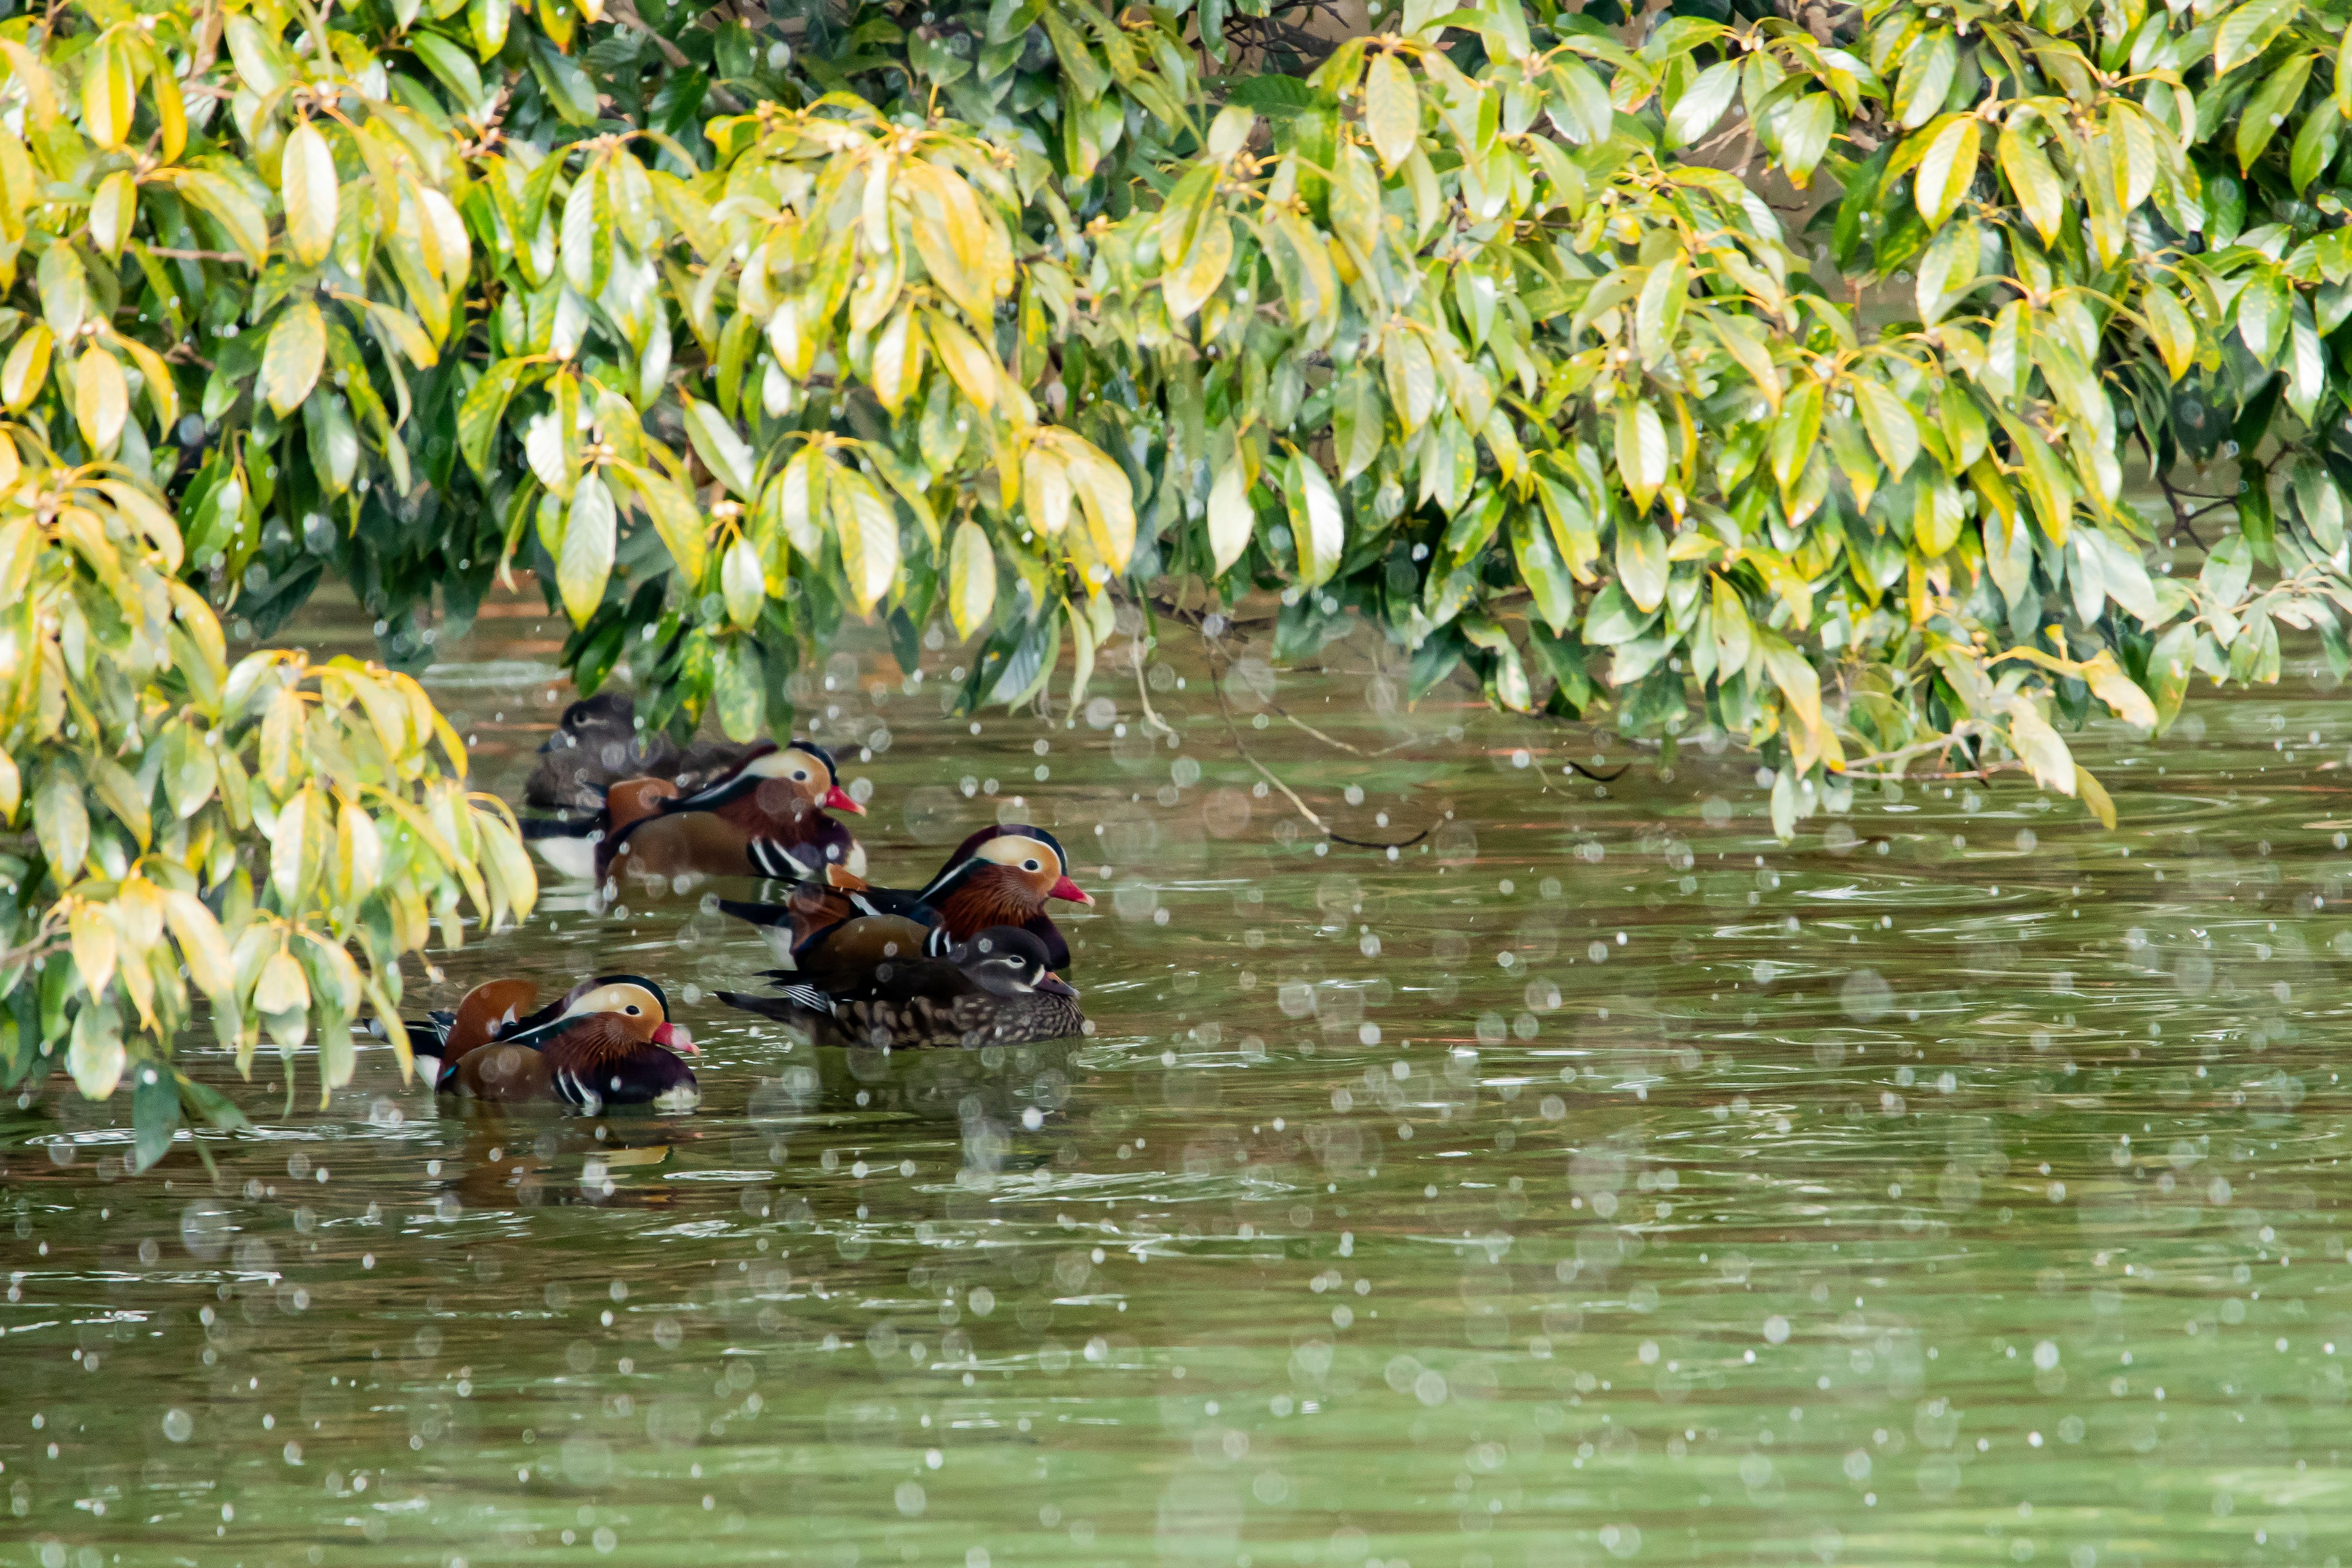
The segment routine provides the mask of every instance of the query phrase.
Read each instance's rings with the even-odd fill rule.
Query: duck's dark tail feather
[[[782,1022],[807,1026],[833,1016],[833,1001],[812,985],[797,984],[784,986],[772,995],[727,992],[717,993],[718,999],[728,1005]]]

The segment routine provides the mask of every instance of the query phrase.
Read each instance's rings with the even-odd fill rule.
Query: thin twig
[[[1139,696],[1148,728],[1171,736],[1176,733],[1171,725],[1158,716],[1150,700],[1143,659],[1144,636],[1139,632],[1130,640],[1131,660],[1135,672]]]
[[[1965,740],[1979,738],[1989,731],[1976,720],[1964,721],[1950,732],[1887,752],[1874,753],[1849,760],[1844,770],[1850,778],[1857,768],[1899,763],[1913,756],[1948,750]]]
[[[1223,680],[1213,676],[1212,681],[1223,718],[1236,751],[1265,781],[1284,795],[1297,811],[1331,841],[1357,847],[1399,851],[1427,838],[1436,824],[1433,823],[1412,837],[1397,842],[1362,840],[1338,833],[1283,780],[1251,752],[1242,739],[1224,692]]]

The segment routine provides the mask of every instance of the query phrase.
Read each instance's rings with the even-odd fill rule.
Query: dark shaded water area
[[[1346,641],[1316,671],[1275,671],[1244,627],[1212,648],[1176,627],[1138,669],[1120,638],[1079,713],[971,719],[944,710],[952,647],[910,680],[875,638],[803,674],[803,725],[873,791],[862,835],[879,880],[919,882],[967,831],[998,819],[1050,826],[1100,901],[1065,921],[1096,1035],[1044,1047],[889,1056],[817,1049],[709,998],[770,964],[757,936],[705,908],[719,886],[625,892],[609,909],[553,880],[531,921],[409,969],[413,1002],[448,1002],[478,979],[636,970],[663,981],[701,1043],[702,1105],[687,1115],[504,1113],[436,1103],[376,1047],[322,1111],[304,1058],[291,1107],[268,1055],[247,1086],[199,1038],[182,1059],[235,1092],[257,1128],[126,1176],[129,1129],[58,1079],[0,1109],[0,1565],[579,1563],[1548,1565],[1567,1563],[2329,1563],[2344,1549],[2352,1296],[2344,1176],[2352,703],[2308,666],[2252,696],[2198,696],[2166,743],[2103,725],[2074,739],[2122,811],[2116,833],[2020,781],[1867,784],[1778,844],[1751,758],[1688,738],[1669,765],[1602,734],[1496,716],[1452,693],[1407,707],[1395,655]],[[563,701],[554,622],[505,600],[427,680],[474,742],[479,776],[510,796]],[[1251,757],[1352,838],[1417,840],[1396,854],[1325,843]],[[322,650],[363,642],[357,616],[319,608],[291,635]],[[1570,763],[1633,767],[1603,786]]]

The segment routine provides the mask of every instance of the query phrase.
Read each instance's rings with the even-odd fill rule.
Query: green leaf
[[[2296,55],[2271,74],[2246,101],[2236,121],[2234,146],[2241,172],[2248,171],[2296,107],[2318,56],[2314,51]]]
[[[321,314],[313,300],[301,299],[289,305],[274,324],[266,342],[260,367],[259,386],[273,410],[282,416],[290,416],[309,395],[322,371],[326,349],[326,331]]]
[[[1873,446],[1892,479],[1899,479],[1908,471],[1919,452],[1918,428],[1906,404],[1891,388],[1873,380],[1856,377],[1850,384],[1856,407]]]
[[[173,176],[177,193],[218,222],[228,241],[257,268],[266,263],[269,249],[268,229],[261,209],[236,184],[225,176],[206,171],[182,169]]]
[[[281,167],[281,195],[286,215],[288,243],[298,262],[313,267],[325,258],[332,244],[339,216],[339,181],[332,153],[324,137],[310,121],[303,121],[288,137]]]
[[[1339,465],[1341,483],[1349,482],[1376,463],[1385,437],[1385,412],[1373,375],[1360,363],[1341,374],[1333,386],[1332,410],[1334,455]]]
[[[2150,282],[2142,294],[2140,302],[2150,337],[2159,352],[2171,380],[2178,383],[2195,362],[2198,347],[2197,334],[2184,309],[2168,289]]]
[[[1562,563],[1548,527],[1536,508],[1523,505],[1514,509],[1510,518],[1510,539],[1520,575],[1528,587],[1536,612],[1555,634],[1565,635],[1574,628],[1577,617],[1572,580]]]
[[[690,587],[701,582],[708,560],[708,535],[705,519],[688,487],[678,479],[655,470],[634,468],[625,463],[616,466],[633,483],[677,569],[681,583]]]
[[[468,0],[467,8],[468,29],[473,38],[478,58],[486,62],[499,53],[505,43],[510,22],[510,0]]]
[[[1906,51],[1891,106],[1897,123],[1906,130],[1916,130],[1943,110],[1958,66],[1958,47],[1950,30],[1939,27],[1918,37]]]
[[[1181,322],[1195,314],[1223,281],[1235,253],[1232,225],[1222,211],[1213,211],[1195,229],[1192,245],[1179,264],[1162,275],[1162,296],[1171,320]]]
[[[1645,615],[1656,610],[1664,601],[1670,570],[1664,539],[1656,526],[1645,521],[1618,525],[1614,562],[1620,581],[1634,605]]]
[[[519,356],[496,362],[463,399],[458,412],[457,435],[461,451],[478,476],[487,481],[492,447],[502,426],[507,406],[533,365]]]
[[[1238,454],[1216,473],[1207,505],[1208,535],[1213,565],[1213,575],[1221,576],[1237,561],[1248,546],[1255,526],[1255,513],[1248,498],[1248,484],[1242,458]]]
[[[170,1150],[179,1122],[181,1108],[179,1086],[168,1064],[150,1059],[136,1062],[131,1068],[133,1087],[132,1105],[134,1137],[132,1168],[135,1174],[150,1168]]]
[[[33,807],[36,836],[52,875],[62,887],[79,879],[89,844],[89,820],[79,780],[63,767],[49,769],[35,794]]]
[[[2018,122],[2021,117],[2013,115],[2010,124],[2000,133],[1997,148],[1998,162],[2021,208],[2046,246],[2054,243],[2064,216],[2065,189],[2046,154],[2021,133]]]
[[[1630,397],[1619,402],[1614,421],[1615,443],[1614,452],[1620,479],[1634,500],[1636,511],[1646,511],[1667,478],[1670,457],[1664,424],[1654,406],[1645,401]]]
[[[483,85],[478,69],[464,49],[449,39],[429,32],[417,31],[409,34],[407,42],[432,74],[456,96],[460,111],[472,111],[483,99]]]
[[[82,105],[85,132],[103,149],[121,148],[131,132],[136,105],[132,67],[129,50],[121,36],[110,28],[83,58]]]
[[[1737,60],[1725,60],[1703,69],[1675,101],[1665,121],[1668,142],[1678,148],[1697,142],[1717,124],[1738,89],[1741,65]]]
[[[2303,9],[2302,0],[2255,0],[2251,4],[2239,6],[2223,17],[2213,37],[2213,56],[2216,76],[2224,76],[2259,57]]]
[[[749,501],[754,497],[753,478],[756,460],[748,445],[715,406],[682,394],[679,398],[684,409],[684,422],[694,450],[712,475],[739,500]]]
[[[1384,50],[1375,55],[1368,67],[1364,83],[1365,127],[1380,157],[1383,173],[1391,173],[1411,155],[1418,141],[1421,107],[1418,92],[1407,68],[1397,54]]]
[[[556,563],[559,595],[575,626],[583,626],[602,603],[615,558],[617,517],[611,495],[601,477],[593,473],[583,479],[575,489],[566,515],[564,534]]]
[[[949,612],[959,638],[969,638],[987,625],[994,606],[997,586],[995,556],[984,531],[978,523],[968,518],[958,525],[951,545],[949,570]]]
[[[1924,135],[1929,137],[1915,174],[1915,201],[1918,213],[1931,229],[1941,226],[1965,196],[1976,174],[1980,143],[1981,122],[1970,115],[1958,115]]]
[[[863,474],[849,470],[837,471],[828,488],[829,510],[851,598],[860,615],[869,615],[892,587],[898,574],[900,557],[897,524],[889,506]]]
[[[1345,525],[1339,500],[1319,466],[1294,447],[1290,455],[1285,496],[1297,552],[1298,576],[1303,586],[1317,587],[1328,581],[1336,570],[1345,548]]]
[[[1781,123],[1780,155],[1783,169],[1791,184],[1801,190],[1808,188],[1812,174],[1825,154],[1835,126],[1835,103],[1831,94],[1821,92],[1807,94],[1787,110]]]

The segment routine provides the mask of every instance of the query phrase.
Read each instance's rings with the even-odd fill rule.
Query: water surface
[[[636,970],[663,981],[703,1046],[701,1108],[683,1116],[464,1113],[402,1083],[381,1048],[322,1111],[306,1057],[290,1109],[271,1057],[247,1085],[198,1039],[182,1059],[235,1091],[257,1127],[127,1177],[128,1131],[59,1079],[0,1107],[1,1564],[1145,1564],[2156,1563],[2337,1562],[2347,1521],[2344,1003],[2352,706],[2308,669],[2252,697],[2198,696],[2167,744],[2100,724],[2075,742],[2123,812],[2115,834],[2019,781],[1873,784],[1778,845],[1749,757],[1689,742],[1668,762],[1595,732],[1498,718],[1451,693],[1406,708],[1395,657],[1348,641],[1317,671],[1274,671],[1244,626],[1211,647],[1169,623],[1141,684],[1121,641],[1080,714],[971,720],[943,711],[952,647],[910,680],[875,640],[803,674],[804,725],[874,791],[863,834],[878,878],[919,882],[965,832],[997,819],[1050,826],[1100,901],[1066,922],[1096,1036],[1047,1047],[877,1058],[817,1050],[709,999],[767,965],[763,946],[687,889],[604,907],[554,885],[527,929],[474,939],[410,995],[443,1003],[483,977]],[[554,624],[509,600],[433,672],[489,784],[512,793],[563,699]],[[1257,759],[1348,838],[1413,841],[1396,854],[1327,842],[1249,760]],[[359,617],[321,610],[298,629],[316,648],[350,645]]]

